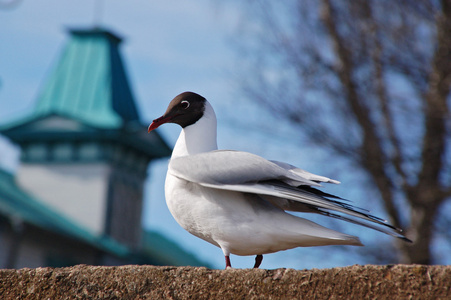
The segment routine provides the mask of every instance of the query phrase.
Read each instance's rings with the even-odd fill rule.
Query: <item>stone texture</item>
[[[369,265],[327,269],[298,270],[288,269],[264,270],[243,269],[211,270],[206,268],[138,266],[104,267],[80,265],[66,268],[47,268],[12,270],[0,270],[0,299],[209,299],[213,298],[228,299],[377,299],[451,299],[451,266],[396,265],[382,266]]]

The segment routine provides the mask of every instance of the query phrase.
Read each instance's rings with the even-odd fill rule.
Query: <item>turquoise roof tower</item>
[[[57,64],[45,81],[43,87],[38,96],[35,107],[31,113],[24,117],[0,126],[1,133],[20,145],[25,145],[39,140],[84,139],[96,139],[114,141],[131,146],[137,150],[153,158],[164,157],[170,155],[171,149],[158,133],[148,135],[145,130],[146,125],[141,123],[135,101],[119,50],[122,39],[108,30],[99,28],[70,30],[70,38]],[[50,127],[40,128],[35,123],[51,116],[57,116],[74,122],[66,126],[72,127],[69,136],[67,128]],[[25,150],[22,155],[23,161],[30,161]]]
[[[144,188],[149,163],[155,159],[169,156],[172,150],[157,132],[147,133],[147,125],[141,122],[136,104],[120,52],[121,38],[107,30],[99,28],[81,30],[69,30],[69,38],[56,64],[45,80],[33,110],[23,117],[8,123],[0,125],[0,133],[21,147],[21,164],[17,173],[17,179],[19,186],[58,214],[85,229],[93,236],[100,238],[106,236],[133,250],[139,250],[142,246],[142,208]]]
[[[35,264],[40,261],[40,265],[60,266],[75,263],[95,263],[111,265],[135,263],[181,265],[208,265],[182,249],[158,233],[143,231],[141,219],[143,196],[148,164],[154,159],[169,156],[172,151],[158,132],[147,133],[147,125],[141,122],[136,104],[120,52],[121,39],[110,31],[98,28],[83,30],[69,30],[70,36],[57,62],[45,80],[33,110],[22,117],[5,124],[0,124],[0,132],[21,147],[21,163],[15,176],[0,169],[0,241],[0,258],[8,257],[6,267],[25,266],[32,256]],[[21,236],[44,237],[50,238],[40,246],[20,240],[5,244],[2,236],[8,223],[14,224],[11,235]],[[39,249],[34,256],[22,255],[16,250],[20,248]],[[54,245],[64,246],[55,250]],[[1,255],[6,252],[11,255]]]
[[[36,108],[34,112],[35,116],[47,115],[53,113],[68,116],[90,125],[101,128],[120,128],[125,122],[139,121],[138,113],[121,57],[118,49],[121,39],[106,30],[96,29],[92,30],[71,30],[71,38],[63,53],[59,63],[47,81],[42,92],[38,98]]]

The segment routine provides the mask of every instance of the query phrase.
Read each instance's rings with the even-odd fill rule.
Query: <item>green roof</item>
[[[105,128],[117,128],[122,126],[123,122],[139,121],[138,113],[119,51],[120,38],[108,31],[101,29],[94,29],[90,30],[70,30],[71,37],[56,67],[50,75],[38,97],[34,115],[39,116],[51,114],[62,114],[79,120],[89,125]]]
[[[111,141],[129,146],[153,158],[169,156],[171,152],[170,148],[161,136],[156,132],[147,133],[147,125],[140,123],[138,112],[125,69],[119,50],[121,39],[113,33],[103,29],[96,28],[87,30],[70,30],[70,38],[55,67],[46,80],[37,98],[36,106],[31,113],[23,117],[4,123],[0,125],[0,132],[17,144],[40,141],[48,142],[72,139],[93,139],[99,141]],[[55,123],[39,126],[43,121],[57,117],[80,124],[68,130]]]

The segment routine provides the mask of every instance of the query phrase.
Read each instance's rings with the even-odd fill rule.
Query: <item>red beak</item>
[[[149,126],[148,129],[148,133],[149,133],[163,124],[168,122],[173,118],[171,117],[163,116],[159,118],[154,120],[153,121]]]

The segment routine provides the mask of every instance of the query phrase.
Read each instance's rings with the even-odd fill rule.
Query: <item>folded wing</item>
[[[169,172],[176,177],[210,188],[257,194],[279,208],[290,211],[313,212],[368,227],[402,239],[408,240],[401,234],[401,230],[394,227],[384,220],[370,214],[365,210],[352,206],[343,199],[321,191],[311,186],[320,186],[319,182],[336,183],[340,182],[322,176],[316,175],[282,162],[270,161],[256,155],[247,152],[218,150],[174,159],[170,160]]]

